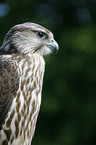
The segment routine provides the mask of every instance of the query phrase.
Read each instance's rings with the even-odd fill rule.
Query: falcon
[[[24,24],[19,24],[11,28],[5,37],[2,45],[0,48],[0,145],[31,145],[31,142],[34,134],[37,118],[39,111],[41,102],[41,98],[43,79],[45,68],[45,62],[43,56],[51,53],[54,51],[58,52],[59,48],[57,42],[55,41],[52,33],[47,29],[37,24],[33,23],[22,23]]]

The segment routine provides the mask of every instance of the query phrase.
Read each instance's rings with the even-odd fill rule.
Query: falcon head
[[[7,54],[14,53],[18,52],[24,54],[33,53],[37,53],[41,55],[46,55],[52,52],[53,51],[54,51],[58,52],[59,48],[59,47],[57,43],[54,39],[53,34],[47,29],[37,24],[33,23],[23,23],[25,24],[20,24],[13,27],[12,27],[6,35],[4,39],[3,45],[1,46],[0,51],[6,52]]]

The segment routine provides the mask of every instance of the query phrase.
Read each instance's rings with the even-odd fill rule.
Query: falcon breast
[[[43,79],[45,68],[45,62],[43,58],[43,56],[51,53],[54,51],[58,52],[59,48],[57,42],[54,40],[53,35],[49,30],[37,24],[33,23],[23,23],[25,24],[20,24],[15,26],[11,28],[4,38],[4,42],[0,48],[0,145],[31,145],[31,142],[34,134],[37,118],[39,112],[41,101],[41,95],[42,89]]]

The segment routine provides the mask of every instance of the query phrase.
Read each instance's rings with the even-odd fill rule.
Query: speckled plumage
[[[4,40],[4,42],[0,49],[0,103],[0,117],[1,115],[0,122],[0,145],[31,145],[31,142],[34,134],[37,118],[39,112],[41,101],[41,95],[42,89],[43,79],[45,68],[45,62],[43,58],[42,54],[46,53],[45,50],[50,53],[49,49],[58,49],[58,46],[54,39],[55,45],[53,43],[53,34],[51,37],[51,32],[44,28],[36,24],[30,23],[26,23],[24,24],[18,25],[12,28],[7,34]],[[46,38],[46,40],[41,38],[37,38],[37,32],[42,32],[44,29],[43,33],[50,36],[50,39]],[[52,45],[47,40],[52,40]],[[37,46],[35,47],[38,43],[38,48]],[[35,42],[32,38],[34,38]]]

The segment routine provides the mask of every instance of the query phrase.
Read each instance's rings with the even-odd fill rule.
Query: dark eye
[[[40,31],[36,32],[36,33],[39,38],[45,39],[47,36],[46,34]]]

